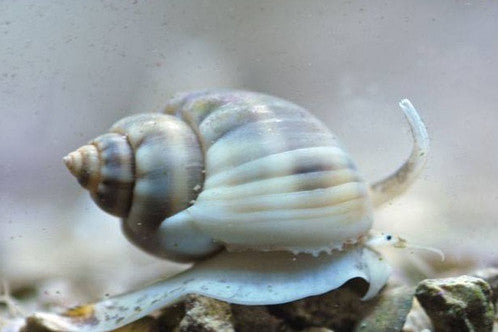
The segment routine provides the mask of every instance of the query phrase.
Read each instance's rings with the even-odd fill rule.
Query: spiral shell
[[[108,134],[103,135],[66,157],[66,163],[71,171],[90,192],[95,201],[105,210],[123,218],[123,228],[129,239],[150,252],[175,259],[196,259],[212,253],[224,246],[230,249],[281,250],[315,253],[324,250],[339,249],[346,243],[353,243],[370,229],[372,222],[371,206],[367,187],[347,153],[332,132],[303,108],[284,100],[258,93],[230,90],[215,90],[187,94],[171,101],[166,108],[166,114],[142,114],[125,118],[113,125]]]

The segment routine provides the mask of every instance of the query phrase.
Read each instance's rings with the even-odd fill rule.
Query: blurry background
[[[404,196],[377,211],[375,228],[404,236],[412,243],[442,248],[451,261],[482,265],[497,264],[498,143],[498,4],[491,2],[441,1],[232,1],[0,1],[0,277],[14,286],[35,281],[45,282],[46,295],[55,301],[64,295],[64,281],[79,281],[87,287],[78,299],[123,291],[133,285],[177,270],[179,266],[151,258],[127,244],[121,234],[118,221],[97,209],[62,164],[61,157],[106,130],[114,121],[132,113],[161,111],[167,100],[178,91],[218,87],[232,87],[259,91],[285,98],[305,107],[325,122],[343,141],[367,179],[376,180],[394,171],[410,153],[411,141],[407,124],[397,104],[401,98],[410,97],[428,126],[432,148],[427,168],[418,182]],[[407,251],[396,254],[414,257]]]

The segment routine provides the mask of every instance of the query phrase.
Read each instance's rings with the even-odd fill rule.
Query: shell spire
[[[123,217],[127,216],[132,200],[134,181],[134,159],[133,152],[127,141],[125,136],[117,133],[110,133],[99,136],[88,144],[81,147],[63,158],[64,163],[69,170],[77,179],[81,186],[88,190],[96,204],[105,211],[119,217]]]
[[[99,154],[97,148],[92,143],[81,147],[65,156],[63,160],[66,166],[73,176],[75,176],[80,184],[86,189],[91,190],[95,190],[100,178],[100,167]]]

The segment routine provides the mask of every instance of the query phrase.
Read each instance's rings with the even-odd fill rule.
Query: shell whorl
[[[203,183],[204,158],[198,138],[189,126],[180,119],[170,115],[169,114],[140,114],[122,119],[111,127],[111,131],[126,136],[135,156],[135,182],[133,190],[133,200],[128,214],[124,220],[123,227],[125,233],[132,241],[149,251],[157,252],[157,245],[156,230],[163,221],[190,206],[197,196]]]
[[[88,189],[95,202],[104,210],[123,219],[123,228],[128,238],[146,250],[154,252],[157,247],[156,231],[161,222],[165,219],[187,208],[196,197],[203,182],[203,155],[197,138],[189,126],[179,119],[170,115],[162,114],[139,114],[122,119],[113,125],[108,133],[98,137],[64,158],[66,165],[82,186]]]
[[[317,119],[301,107],[281,99],[251,92],[228,90],[216,90],[189,94],[173,100],[166,108],[166,112],[178,115],[188,122],[199,136],[205,155],[206,177],[203,188],[194,205],[187,210],[194,220],[196,227],[230,248],[269,250],[281,249],[313,253],[334,248],[341,248],[344,243],[353,242],[370,229],[372,223],[371,208],[367,187],[351,160],[335,136]]]

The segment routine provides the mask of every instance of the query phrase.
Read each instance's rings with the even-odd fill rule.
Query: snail
[[[37,313],[33,317],[55,330],[98,331],[114,329],[180,299],[187,293],[198,293],[233,303],[248,304],[270,304],[281,303],[327,292],[356,277],[362,278],[370,284],[364,299],[374,297],[387,281],[390,269],[376,250],[379,245],[404,245],[404,240],[388,234],[372,232],[372,209],[405,191],[421,171],[426,161],[429,139],[424,125],[410,101],[403,100],[399,103],[409,123],[414,142],[410,158],[392,175],[371,185],[365,182],[343,146],[332,132],[320,121],[303,108],[282,99],[254,92],[221,89],[187,93],[170,100],[163,113],[140,114],[127,117],[114,124],[109,131],[64,158],[65,165],[103,210],[121,218],[123,232],[129,240],[150,254],[179,262],[195,262],[190,269],[140,290],[70,310],[63,314]]]

